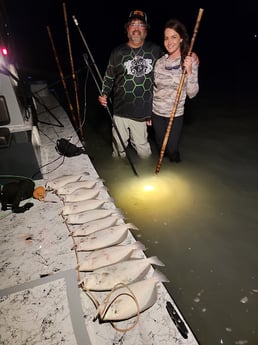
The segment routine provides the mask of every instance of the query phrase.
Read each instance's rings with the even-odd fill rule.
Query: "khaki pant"
[[[151,154],[151,149],[150,145],[148,141],[148,135],[146,121],[139,121],[121,117],[115,115],[113,118],[119,133],[121,137],[124,144],[125,148],[127,148],[129,141],[134,149],[135,149],[137,153],[140,158],[148,158]],[[113,157],[125,157],[126,155],[124,148],[118,136],[116,129],[113,126],[112,130],[113,138],[113,144],[112,142],[113,150]]]

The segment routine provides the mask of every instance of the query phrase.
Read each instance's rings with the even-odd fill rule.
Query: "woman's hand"
[[[185,60],[184,61],[183,65],[188,75],[190,75],[192,72],[192,57],[190,56],[186,56]]]

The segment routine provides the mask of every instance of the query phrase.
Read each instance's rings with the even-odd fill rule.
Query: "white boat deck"
[[[16,214],[9,211],[0,211],[1,233],[0,251],[1,255],[1,275],[0,288],[1,300],[0,343],[10,345],[25,344],[30,345],[34,344],[105,345],[115,344],[136,345],[144,344],[149,345],[198,345],[197,341],[162,282],[157,284],[158,292],[158,299],[153,306],[136,317],[126,321],[117,322],[114,326],[126,331],[120,331],[113,327],[111,323],[100,323],[94,320],[96,309],[89,295],[78,286],[78,282],[87,273],[78,272],[77,267],[84,254],[75,250],[74,245],[80,240],[70,235],[77,226],[66,224],[61,214],[63,203],[55,193],[49,191],[44,201],[32,200],[34,206],[24,213]],[[84,154],[70,158],[59,155],[55,148],[57,139],[73,137],[71,141],[77,146],[81,145],[68,117],[52,95],[47,94],[41,99],[61,123],[64,127],[56,126],[56,122],[49,112],[42,109],[38,110],[41,147],[41,172],[44,179],[35,181],[37,186],[46,185],[47,181],[65,175],[89,174],[89,178],[95,179],[99,177],[88,155]],[[166,309],[166,301],[171,302],[188,331],[187,336],[183,337],[169,315]],[[106,296],[107,292],[91,292],[99,302]],[[135,241],[133,234],[130,230],[128,236],[123,243],[130,243]],[[106,208],[116,208],[114,202],[106,203]],[[97,184],[105,186],[101,176]],[[120,224],[125,223],[121,215]],[[108,196],[108,191],[102,192]],[[141,256],[146,256],[142,251]]]

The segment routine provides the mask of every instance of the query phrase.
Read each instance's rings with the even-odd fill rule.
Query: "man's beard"
[[[139,43],[144,42],[146,35],[143,35],[139,34],[137,35],[132,35],[130,36],[130,40],[136,43]]]

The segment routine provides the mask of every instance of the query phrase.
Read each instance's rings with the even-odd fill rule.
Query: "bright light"
[[[7,56],[8,54],[7,48],[1,48],[1,51],[4,56]]]
[[[154,190],[154,186],[152,185],[145,185],[144,187],[144,191],[149,192],[153,191]]]
[[[164,171],[158,175],[151,173],[142,173],[136,178],[133,176],[119,179],[116,184],[112,186],[112,194],[115,198],[117,207],[121,209],[124,213],[125,219],[129,219],[133,217],[137,223],[138,220],[140,223],[142,218],[147,227],[149,224],[153,229],[153,224],[167,228],[168,224],[172,224],[172,218],[175,222],[178,217],[181,217],[190,209],[194,202],[195,195],[194,195],[192,186],[188,178],[171,169],[168,172]]]

